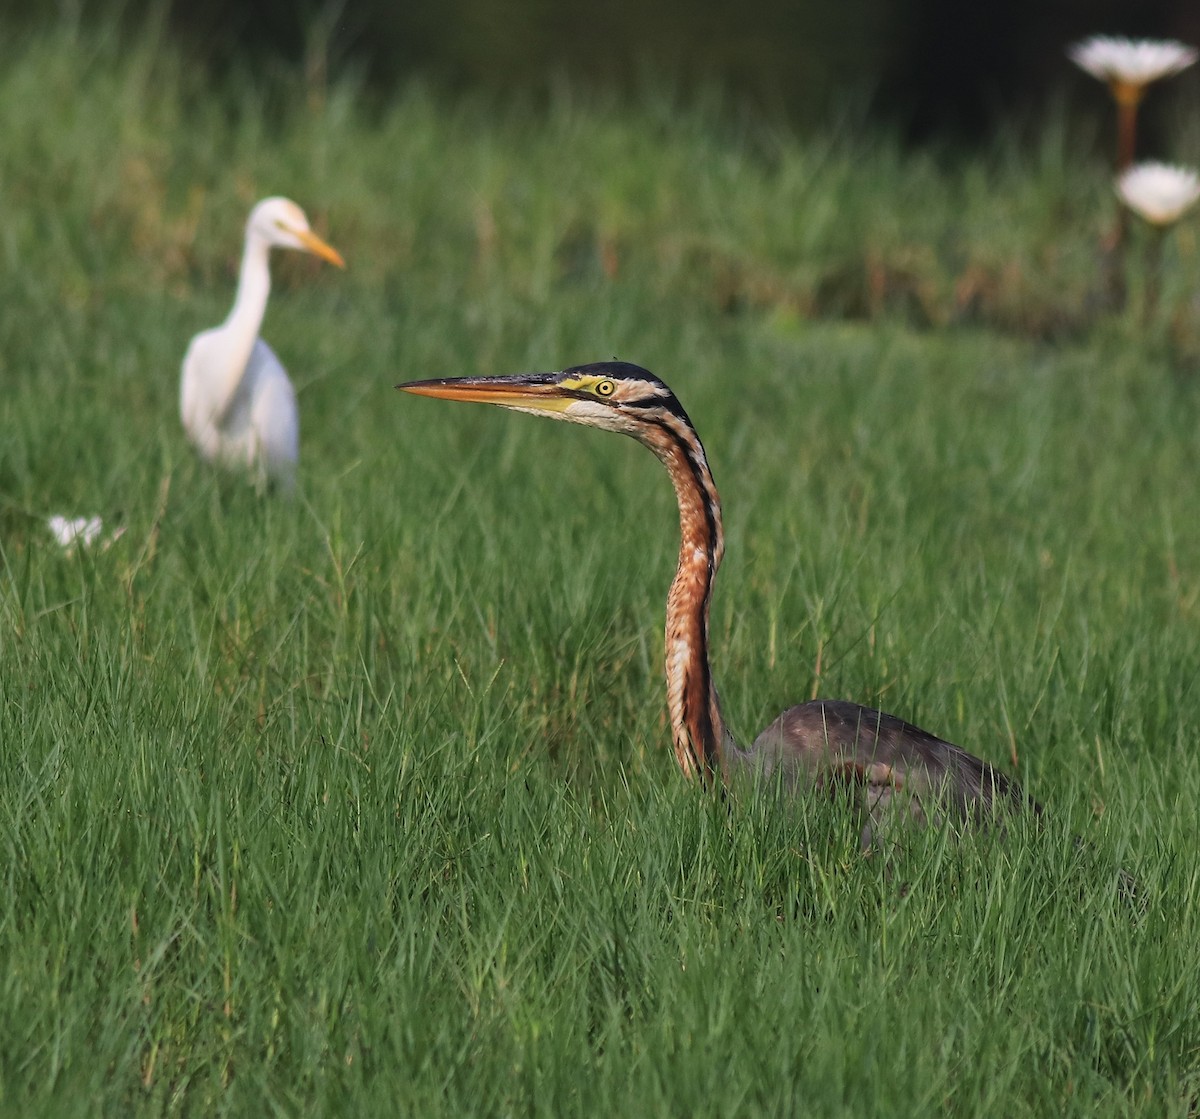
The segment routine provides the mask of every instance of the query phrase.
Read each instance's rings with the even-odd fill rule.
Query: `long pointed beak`
[[[315,255],[340,268],[345,268],[344,260],[338,251],[310,230],[298,230],[294,233],[301,241],[307,250]]]
[[[561,386],[555,374],[534,374],[512,376],[451,378],[414,381],[395,385],[397,389],[417,395],[452,400],[487,403],[508,407],[541,411],[563,411],[578,398],[574,392]]]

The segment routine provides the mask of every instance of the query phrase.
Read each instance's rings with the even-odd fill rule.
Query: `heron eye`
[[[612,395],[615,390],[615,383],[611,380],[602,380],[595,385],[593,390],[599,397],[608,397]]]

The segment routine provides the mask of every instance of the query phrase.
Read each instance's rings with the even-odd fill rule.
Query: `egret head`
[[[661,432],[663,423],[691,425],[680,403],[667,385],[642,367],[617,361],[574,366],[557,373],[507,376],[451,378],[408,382],[395,386],[402,391],[431,397],[496,404],[502,407],[626,434],[652,445],[654,432]]]
[[[311,253],[339,267],[345,268],[344,260],[336,250],[312,231],[303,210],[295,203],[284,197],[270,197],[259,202],[251,212],[247,224],[247,236],[257,236],[273,247],[288,248]]]

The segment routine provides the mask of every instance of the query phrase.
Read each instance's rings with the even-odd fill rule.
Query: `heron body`
[[[284,366],[259,334],[270,291],[269,253],[272,246],[310,252],[342,268],[342,257],[311,230],[301,207],[287,199],[275,197],[258,202],[248,219],[236,298],[230,314],[220,326],[198,333],[191,341],[182,365],[180,412],[185,431],[205,459],[248,471],[290,487],[299,455],[299,418],[295,393]]]
[[[708,785],[728,781],[739,772],[775,778],[784,786],[813,785],[849,793],[864,816],[863,842],[868,846],[883,825],[900,818],[931,824],[948,818],[970,822],[1015,809],[1041,810],[1016,783],[965,750],[896,717],[851,702],[819,699],[788,708],[746,750],[738,745],[727,726],[712,675],[709,654],[709,616],[713,583],[724,552],[721,504],[702,443],[682,405],[667,385],[640,366],[612,362],[573,367],[554,374],[426,380],[401,384],[398,388],[418,395],[488,403],[626,434],[647,446],[665,466],[678,498],[681,542],[676,572],[668,593],[666,613],[666,668],[667,698],[675,756],[685,774]]]

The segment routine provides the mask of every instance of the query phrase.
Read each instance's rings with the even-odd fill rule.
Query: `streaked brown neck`
[[[677,570],[669,591],[666,612],[666,667],[668,704],[676,757],[683,771],[707,784],[723,781],[729,739],[712,678],[709,657],[709,615],[712,586],[724,549],[720,501],[702,446],[690,426],[673,416],[663,418],[643,439],[665,465],[673,483],[679,504],[681,539]]]

